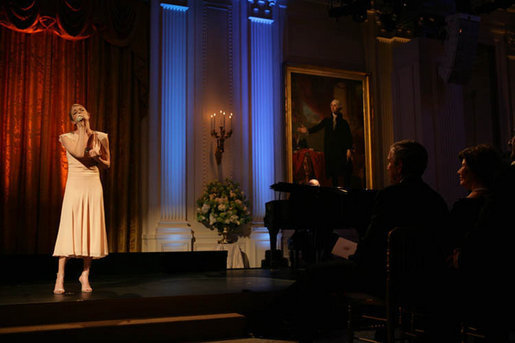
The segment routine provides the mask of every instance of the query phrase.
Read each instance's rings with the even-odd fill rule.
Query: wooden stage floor
[[[45,303],[93,300],[139,298],[203,295],[209,295],[248,292],[273,292],[283,290],[293,283],[294,279],[293,273],[287,270],[275,271],[260,269],[239,269],[219,272],[184,272],[172,274],[165,273],[126,275],[95,275],[94,269],[90,278],[91,285],[95,290],[91,293],[81,293],[77,275],[66,275],[65,284],[66,293],[62,295],[54,295],[52,292],[54,285],[53,279],[49,280],[23,281],[0,284],[0,306],[7,305]]]
[[[225,269],[225,252],[183,253],[113,254],[104,260],[94,261],[90,279],[94,292],[82,294],[78,280],[82,261],[74,259],[69,261],[65,278],[65,295],[52,294],[55,278],[56,259],[48,256],[0,256],[5,272],[0,279],[0,342],[15,342],[45,338],[57,342],[61,341],[88,342],[95,341],[154,342],[202,342],[232,339],[263,339],[255,329],[255,324],[268,315],[268,308],[295,279],[295,273],[290,269]],[[266,337],[273,340],[278,337]]]
[[[273,309],[288,287],[294,283],[298,272],[287,267],[270,269],[225,269],[225,251],[198,253],[162,253],[114,254],[105,259],[93,262],[90,280],[93,289],[93,293],[81,293],[79,279],[82,264],[80,260],[69,260],[65,280],[66,294],[56,295],[52,294],[55,278],[56,259],[48,256],[0,256],[0,261],[6,272],[0,278],[0,339],[1,343],[25,341],[44,338],[56,342],[217,342],[235,340],[239,342],[275,342],[280,341],[295,342],[295,332],[279,323],[274,322]],[[341,332],[335,340],[317,340],[316,342],[341,342]]]

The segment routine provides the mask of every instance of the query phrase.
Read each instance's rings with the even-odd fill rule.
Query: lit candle
[[[226,113],[224,111],[223,113],[223,128],[225,131],[225,117]]]
[[[230,113],[229,120],[230,118],[230,131],[232,131],[232,121],[233,113]]]

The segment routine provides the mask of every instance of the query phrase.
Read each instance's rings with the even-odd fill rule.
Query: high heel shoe
[[[91,293],[93,290],[89,284],[88,276],[84,276],[84,272],[79,278],[79,282],[81,283],[81,291],[85,293]],[[84,281],[82,280],[85,279]]]
[[[53,293],[57,295],[61,295],[65,293],[65,290],[63,286],[58,286],[58,281],[60,278],[63,279],[63,284],[64,282],[64,275],[57,273],[56,279],[56,283],[54,287]]]

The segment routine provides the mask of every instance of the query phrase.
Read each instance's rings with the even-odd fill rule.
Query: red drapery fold
[[[42,230],[56,224],[60,211],[59,204],[62,198],[66,177],[65,155],[57,139],[60,134],[70,130],[71,126],[66,115],[71,103],[86,101],[86,90],[81,86],[86,84],[86,47],[84,41],[75,42],[63,40],[47,31],[29,35],[3,29],[0,34],[1,57],[0,62],[0,156],[0,176],[2,185],[2,251],[9,253],[20,252],[44,252],[55,238],[55,230]]]
[[[90,37],[95,28],[93,24],[93,10],[94,2],[87,0],[58,0],[60,1],[27,0],[7,1],[5,0],[1,2],[0,15],[0,24],[12,30],[28,33],[51,32],[67,40],[81,40]]]
[[[67,114],[72,103],[83,103],[92,114],[92,125],[94,129],[107,132],[111,138],[112,168],[102,175],[105,196],[106,220],[111,251],[140,251],[139,184],[140,167],[138,163],[141,143],[138,130],[141,118],[147,114],[148,64],[147,54],[148,38],[148,8],[142,1],[96,1],[88,8],[87,1],[57,0],[31,1],[2,1],[0,8],[0,247],[0,253],[51,253],[55,242],[66,176],[65,153],[58,140],[59,135],[73,129]],[[124,12],[116,19],[109,18],[107,9],[114,6],[125,6]],[[132,22],[135,26],[126,25],[118,35],[113,22]]]

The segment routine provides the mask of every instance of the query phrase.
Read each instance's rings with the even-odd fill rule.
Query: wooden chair
[[[386,270],[387,274],[385,299],[381,299],[364,293],[349,293],[345,295],[348,306],[348,343],[356,339],[368,342],[385,342],[392,343],[396,340],[411,341],[424,336],[424,323],[428,318],[427,302],[433,296],[432,291],[436,279],[435,275],[438,271],[440,261],[434,240],[430,232],[420,227],[411,227],[396,227],[389,232],[388,237]],[[385,337],[367,338],[361,338],[355,335],[356,332],[366,330],[385,330]]]
[[[344,295],[344,300],[347,304],[347,342],[352,343],[355,339],[362,341],[373,343],[381,343],[386,340],[378,337],[377,338],[377,333],[386,332],[387,326],[386,307],[386,303],[384,299],[362,292],[349,292]],[[362,333],[366,331],[374,334],[373,338],[355,334],[358,332]]]
[[[394,330],[399,334],[399,338],[413,340],[424,336],[428,322],[432,320],[431,313],[440,297],[438,290],[441,286],[441,279],[445,270],[443,257],[440,253],[436,239],[432,230],[422,227],[413,226],[395,228],[388,234],[386,308],[388,317],[392,318],[389,332],[390,342],[393,342]],[[394,316],[398,319],[393,321]]]
[[[476,326],[469,323],[463,323],[461,327],[461,342],[463,343],[480,342],[484,342],[486,338],[484,333],[483,333],[481,329]]]

